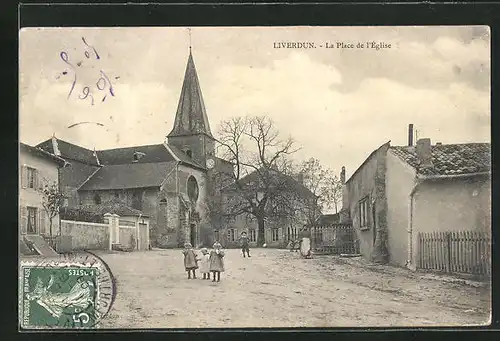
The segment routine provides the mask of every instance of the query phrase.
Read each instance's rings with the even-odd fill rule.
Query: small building
[[[41,237],[50,235],[49,226],[49,218],[43,207],[44,196],[42,191],[45,184],[50,185],[55,184],[58,186],[59,182],[58,178],[59,170],[66,164],[65,160],[41,149],[20,143],[19,158],[19,170],[20,180],[19,199],[20,221],[20,238],[22,246],[24,237],[36,236]],[[52,219],[52,233],[56,234],[59,230],[59,217],[57,216]],[[44,242],[42,238],[37,239],[40,243]]]
[[[390,141],[377,148],[350,177],[344,188],[343,208],[348,210],[359,240],[361,255],[376,262],[389,263],[416,269],[419,257],[418,234],[422,232],[473,231],[491,231],[491,191],[490,166],[491,152],[489,143],[439,144],[431,145],[430,139],[420,139],[414,147],[410,141],[409,146],[390,146]]]

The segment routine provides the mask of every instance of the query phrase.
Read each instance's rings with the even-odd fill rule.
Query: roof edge
[[[372,151],[369,155],[361,164],[352,174],[349,178],[345,183],[349,183],[358,172],[366,163],[367,161],[373,157],[373,155],[383,147],[387,145],[390,147],[390,145],[391,139],[380,146],[376,149]]]

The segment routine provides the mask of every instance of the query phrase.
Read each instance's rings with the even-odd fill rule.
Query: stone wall
[[[385,191],[385,180],[386,156],[390,143],[386,143],[373,152],[348,181],[345,186],[346,193],[345,197],[348,210],[357,236],[359,240],[360,252],[365,258],[384,263],[388,261],[387,240],[387,203]],[[361,226],[360,207],[360,203],[363,199],[367,201],[367,226]]]
[[[72,250],[109,250],[109,225],[107,224],[90,223],[86,222],[80,222],[61,220],[61,231],[63,236],[71,236],[72,242]]]

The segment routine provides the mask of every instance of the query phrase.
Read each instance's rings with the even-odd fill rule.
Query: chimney
[[[417,140],[416,149],[417,156],[421,167],[427,167],[432,165],[431,145],[431,141],[430,138],[424,138]]]
[[[343,166],[340,173],[340,180],[342,185],[346,184],[345,183],[346,178],[345,180],[346,173],[345,168],[345,167]]]
[[[298,173],[297,177],[297,181],[301,184],[303,185],[304,183],[304,177],[303,173]]]
[[[408,146],[413,146],[413,124],[409,124],[408,131]]]

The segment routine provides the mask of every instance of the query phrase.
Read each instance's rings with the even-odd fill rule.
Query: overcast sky
[[[281,133],[293,136],[302,148],[296,155],[297,161],[313,156],[337,172],[345,164],[348,178],[372,151],[390,139],[392,145],[406,145],[408,124],[413,123],[420,136],[444,143],[490,142],[490,40],[488,27],[294,27],[290,28],[192,28],[192,50],[212,131],[216,135],[219,122],[233,116],[266,115],[273,119]],[[20,141],[34,145],[52,136],[89,148],[99,149],[161,143],[172,128],[189,51],[189,35],[186,28],[117,28],[65,29],[26,29],[20,33]],[[391,49],[325,49],[325,42],[359,43],[371,41],[391,44]],[[315,42],[317,49],[274,49],[273,42]],[[110,95],[109,89],[97,90],[96,85],[102,70],[113,84],[114,97]],[[75,75],[71,67],[60,58],[63,50],[76,70],[77,79],[72,95],[68,97]],[[95,97],[93,107],[90,98],[78,99],[86,85]],[[82,37],[97,50],[100,59],[82,42]],[[73,124],[83,121],[97,122],[103,125],[85,124],[69,128]]]

